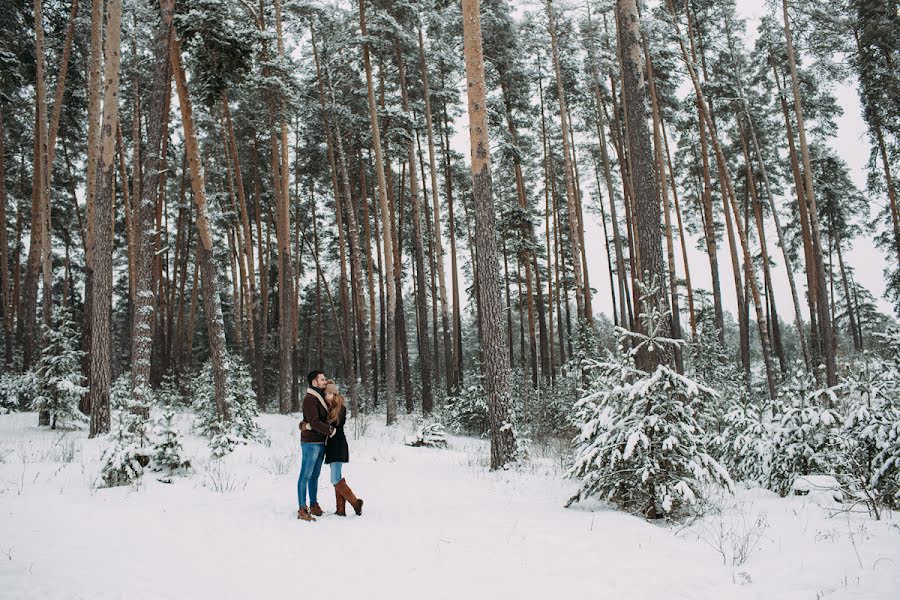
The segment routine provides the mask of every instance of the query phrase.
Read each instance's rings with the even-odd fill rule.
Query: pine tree
[[[156,424],[154,431],[156,438],[154,445],[151,463],[151,469],[155,471],[161,471],[169,475],[184,472],[190,469],[190,461],[185,456],[183,447],[180,440],[181,433],[174,425],[175,412],[171,406],[166,406]]]
[[[228,395],[225,401],[230,419],[223,420],[217,406],[214,387],[209,384],[212,380],[212,366],[208,361],[193,380],[191,387],[195,414],[199,433],[207,437],[214,456],[218,458],[229,453],[238,445],[256,442],[268,445],[268,437],[254,420],[258,415],[257,401],[252,381],[246,364],[240,359],[228,356],[226,360],[226,371],[228,375]]]
[[[78,347],[79,338],[76,333],[71,313],[66,309],[58,306],[54,308],[53,327],[44,326],[44,348],[35,370],[35,377],[37,384],[36,394],[32,402],[32,410],[45,411],[49,414],[49,424],[51,429],[83,422],[85,417],[79,410],[79,403],[88,390],[83,384],[81,365],[83,353]]]
[[[658,347],[679,345],[681,341],[668,338],[665,321],[668,317],[665,303],[651,304],[647,301],[660,292],[644,294],[643,305],[649,312],[643,314],[642,333],[635,333],[619,328],[619,351],[603,359],[595,359],[591,369],[588,393],[576,404],[580,429],[574,463],[567,475],[580,480],[580,489],[566,505],[595,496],[611,502],[623,509],[652,519],[681,517],[704,497],[707,484],[718,483],[730,489],[732,485],[727,471],[709,454],[704,441],[705,433],[698,422],[698,408],[718,399],[716,391],[676,372],[672,367],[662,363],[650,373],[636,367],[636,357],[645,345],[644,352],[654,352]]]

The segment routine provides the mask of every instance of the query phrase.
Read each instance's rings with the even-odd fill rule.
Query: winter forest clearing
[[[900,12],[887,0],[2,0],[0,30],[0,595],[14,597],[236,597],[348,592],[363,597],[470,597],[900,598],[900,122]],[[339,580],[303,576],[315,556],[331,559]]]
[[[166,485],[147,475],[139,487],[98,488],[94,483],[102,443],[83,432],[59,433],[36,429],[33,413],[0,416],[5,462],[0,466],[2,525],[0,529],[0,588],[8,598],[276,598],[300,592],[311,597],[340,592],[358,598],[567,598],[692,599],[896,598],[900,585],[898,519],[874,521],[863,514],[848,514],[826,498],[785,497],[757,489],[717,498],[715,514],[683,525],[662,527],[592,502],[572,511],[562,506],[578,485],[562,478],[559,449],[544,445],[517,471],[488,471],[486,442],[452,435],[447,448],[416,448],[403,445],[415,426],[407,417],[393,428],[373,419],[353,444],[352,476],[373,512],[344,518],[332,515],[331,485],[321,483],[325,514],[314,525],[296,521],[292,505],[285,502],[295,484],[298,440],[295,417],[270,415],[259,418],[272,444],[243,446],[221,461],[211,460],[203,438],[186,437],[185,449],[195,457],[195,474]],[[191,415],[179,413],[177,425],[189,428]]]

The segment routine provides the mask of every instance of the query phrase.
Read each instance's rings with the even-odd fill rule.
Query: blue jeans
[[[325,454],[325,443],[301,443],[302,458],[301,459],[301,468],[297,484],[298,500],[299,506],[307,506],[307,492],[308,490],[309,505],[317,503],[317,495],[318,481]]]
[[[337,485],[341,481],[342,477],[342,467],[344,463],[340,462],[335,462],[331,463],[330,462],[331,480],[332,485]]]

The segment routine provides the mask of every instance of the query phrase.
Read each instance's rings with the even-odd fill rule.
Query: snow
[[[365,502],[364,516],[336,517],[326,470],[320,482],[319,500],[327,514],[313,524],[296,520],[296,478],[299,465],[297,417],[265,415],[256,418],[273,443],[240,446],[222,461],[210,461],[205,440],[186,435],[184,448],[195,467],[194,475],[165,484],[146,473],[140,486],[103,489],[94,487],[103,441],[87,439],[87,432],[38,430],[36,413],[0,415],[0,598],[269,598],[335,595],[363,598],[544,598],[713,599],[900,598],[900,513],[886,514],[881,522],[859,513],[836,513],[801,496],[780,497],[763,489],[738,489],[735,496],[715,497],[719,508],[704,519],[684,525],[655,524],[615,511],[592,499],[565,510],[562,505],[576,491],[576,482],[563,479],[560,455],[536,446],[517,471],[488,472],[488,442],[448,435],[448,449],[407,447],[402,442],[417,426],[411,419],[387,429],[376,415],[367,423],[348,422],[352,462],[343,470],[349,484]],[[183,431],[190,431],[190,415],[179,414],[176,425]]]
[[[843,498],[841,487],[836,478],[830,475],[808,475],[796,477],[790,488],[790,493],[794,495],[809,496],[809,500],[819,503],[831,504],[835,502],[841,502]]]

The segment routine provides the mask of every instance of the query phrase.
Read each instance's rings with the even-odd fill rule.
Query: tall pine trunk
[[[432,375],[432,358],[427,323],[427,312],[422,226],[422,216],[420,207],[419,186],[415,156],[414,136],[409,133],[407,141],[407,161],[409,170],[411,213],[413,236],[413,250],[415,265],[416,289],[415,294],[418,350],[423,414],[429,414],[433,408]],[[405,66],[399,46],[399,42],[395,41],[395,53],[399,74],[403,112],[410,114]]]
[[[578,317],[585,319],[591,325],[593,321],[590,308],[586,303],[582,263],[582,242],[580,234],[572,151],[568,135],[569,129],[569,116],[562,78],[556,28],[556,20],[552,5],[552,0],[545,0],[549,23],[553,64],[555,73],[559,107],[566,192],[568,219]]]
[[[639,312],[647,312],[657,306],[664,314],[670,309],[663,289],[665,279],[662,252],[660,198],[658,183],[654,170],[653,154],[647,122],[644,82],[642,74],[639,19],[635,0],[617,0],[616,14],[619,25],[619,42],[623,90],[632,183],[635,197],[636,236],[640,273],[646,287],[642,296],[636,299],[641,308]],[[659,364],[671,364],[673,359],[670,349],[659,347],[650,349],[644,344],[639,350],[635,363],[644,371],[653,372]],[[666,323],[659,334],[667,336],[670,327]],[[639,331],[643,331],[644,323],[635,323]]]
[[[385,320],[386,340],[385,361],[385,374],[386,420],[388,425],[392,425],[397,419],[397,409],[395,393],[396,385],[396,328],[395,323],[396,301],[396,291],[391,283],[394,277],[394,268],[392,252],[393,236],[388,218],[390,214],[387,195],[387,187],[378,118],[376,106],[369,49],[366,37],[365,0],[359,0],[359,15],[362,40],[363,59],[366,76],[368,108],[375,158],[375,166],[379,197],[380,212],[383,222],[382,233],[384,237],[384,276],[386,285],[387,306]]]
[[[826,371],[826,384],[832,386],[837,384],[835,349],[836,344],[830,313],[830,301],[826,287],[819,221],[814,189],[809,149],[807,143],[805,121],[800,94],[799,79],[788,12],[788,0],[782,0],[784,26],[787,48],[787,59],[791,76],[794,109],[797,125],[804,176],[804,184],[809,213],[814,254],[815,275],[817,280],[817,305]]]
[[[131,384],[133,397],[149,401],[151,365],[151,355],[153,340],[151,327],[154,314],[153,265],[155,238],[156,208],[160,176],[163,164],[161,155],[164,124],[168,120],[166,96],[170,90],[170,62],[168,57],[171,33],[171,27],[161,19],[153,41],[153,76],[146,98],[147,130],[140,198],[134,198],[140,202],[133,217],[137,222],[135,295],[133,309]]]
[[[466,71],[473,183],[473,195],[476,223],[475,231],[478,257],[476,276],[480,304],[479,313],[483,335],[482,341],[484,386],[487,396],[491,438],[491,470],[502,468],[517,457],[517,439],[511,422],[509,376],[510,367],[503,347],[504,338],[498,281],[495,214],[492,192],[489,147],[489,133],[487,127],[487,109],[479,0],[462,0],[462,9],[464,52]]]
[[[428,67],[426,59],[421,25],[418,31],[419,66],[422,79],[425,109],[426,129],[428,144],[431,189],[432,193],[432,210],[433,228],[435,267],[437,274],[441,311],[443,354],[444,352],[445,379],[447,394],[451,392],[454,378],[453,373],[450,320],[445,275],[439,188],[438,185],[433,126]]]
[[[118,102],[121,20],[121,0],[110,0],[104,59],[104,81],[103,112],[101,134],[101,151],[97,168],[97,180],[94,213],[94,230],[95,244],[93,260],[93,287],[91,369],[92,398],[90,428],[90,437],[108,432],[110,427],[110,414],[109,395],[111,380],[110,352],[111,342],[110,316],[112,305],[112,271],[115,146],[118,117]]]
[[[182,65],[180,44],[175,33],[171,36],[169,58],[178,96],[192,188],[196,208],[197,250],[204,309],[218,418],[227,422],[230,418],[227,402],[227,361],[222,310],[219,295],[218,278],[212,254],[213,242],[208,213],[203,169],[194,124],[192,104],[188,94],[186,76]],[[171,26],[173,7],[173,0],[164,0],[161,4],[164,22]]]

